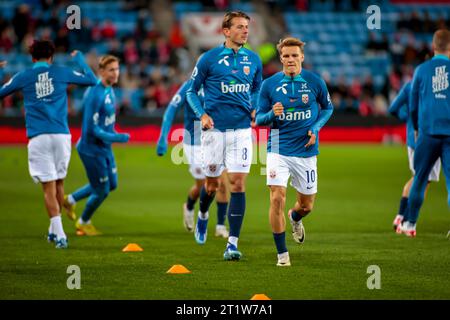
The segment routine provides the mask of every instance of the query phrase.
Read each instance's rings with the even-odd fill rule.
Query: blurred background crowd
[[[337,113],[348,113],[370,116],[386,117],[389,104],[405,82],[411,79],[415,66],[431,56],[431,37],[436,29],[450,26],[450,4],[441,4],[430,1],[381,1],[286,0],[244,1],[230,0],[172,1],[161,0],[145,1],[90,1],[38,0],[16,1],[7,0],[0,2],[0,60],[8,61],[7,67],[0,69],[0,83],[5,83],[15,73],[31,65],[31,59],[26,50],[34,38],[52,39],[57,49],[54,63],[71,64],[69,53],[76,49],[85,53],[88,62],[95,70],[99,56],[108,53],[118,56],[121,61],[121,77],[115,93],[118,97],[120,113],[145,117],[160,117],[171,98],[179,87],[189,76],[197,58],[202,52],[223,42],[220,25],[224,11],[241,9],[252,17],[248,47],[259,53],[264,65],[264,78],[281,70],[275,46],[279,39],[287,35],[295,36],[306,42],[304,67],[320,74],[326,81]],[[15,94],[0,101],[0,117],[11,117],[24,115],[20,94]],[[68,17],[67,8],[74,3],[80,7],[81,29],[68,30],[66,23]],[[381,10],[381,28],[370,30],[367,25],[367,8],[375,3]],[[79,114],[82,107],[83,88],[71,88],[69,106],[71,115]]]

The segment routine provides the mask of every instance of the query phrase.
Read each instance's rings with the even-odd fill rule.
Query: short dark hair
[[[444,52],[450,49],[450,31],[446,29],[440,29],[435,32],[433,36],[433,40],[434,50],[441,52]]]
[[[232,12],[227,12],[224,16],[222,24],[222,29],[226,28],[230,28],[232,24],[231,22],[233,18],[240,17],[247,19],[249,21],[250,21],[250,17],[245,13],[241,11],[230,11]]]
[[[52,41],[48,40],[34,40],[32,44],[29,48],[29,52],[33,58],[34,60],[47,59],[53,57],[55,51],[55,47]]]

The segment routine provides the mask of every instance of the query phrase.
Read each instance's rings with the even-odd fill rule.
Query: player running
[[[82,135],[77,144],[77,149],[86,171],[89,183],[65,197],[64,205],[69,212],[74,212],[76,202],[88,197],[86,206],[81,216],[76,223],[77,234],[92,236],[101,234],[90,221],[96,210],[108,196],[109,192],[115,190],[118,182],[116,165],[112,148],[114,142],[124,143],[128,142],[130,136],[126,133],[119,133],[115,132],[116,108],[116,98],[112,86],[118,82],[119,74],[119,59],[110,55],[100,58],[99,71],[101,78],[96,85],[88,89],[85,95],[83,106],[84,110],[83,115]]]
[[[400,225],[404,218],[408,203],[408,199],[413,178],[415,174],[413,163],[415,144],[414,129],[409,111],[409,102],[411,87],[411,82],[407,82],[402,88],[397,96],[394,100],[389,108],[389,112],[405,123],[406,121],[407,137],[407,144],[409,167],[412,173],[412,177],[407,181],[403,188],[402,197],[400,201],[399,211],[394,220],[393,223],[394,230],[400,233]],[[434,181],[438,183],[439,179],[441,163],[439,158],[435,163],[428,179],[429,182]]]
[[[68,84],[94,85],[96,80],[95,75],[85,62],[82,53],[75,51],[71,54],[75,61],[82,68],[82,73],[78,72],[66,67],[52,65],[55,49],[54,44],[50,41],[45,40],[41,41],[35,40],[29,49],[33,63],[32,67],[16,74],[0,88],[0,99],[16,91],[22,90],[24,96],[25,118],[27,136],[29,140],[28,147],[28,160],[29,172],[35,183],[41,183],[43,188],[45,204],[50,220],[50,224],[47,237],[48,241],[56,243],[56,248],[68,248],[68,241],[62,223],[61,216],[64,194],[64,180],[67,174],[71,152],[71,137],[68,125],[67,88]],[[74,219],[73,215],[68,217]]]
[[[292,234],[295,241],[300,244],[305,241],[305,233],[302,219],[312,211],[317,190],[318,175],[317,170],[318,134],[320,130],[332,115],[333,108],[325,82],[317,75],[302,68],[302,63],[304,59],[304,43],[296,38],[288,37],[280,41],[277,47],[284,70],[272,76],[263,82],[259,96],[256,119],[257,125],[271,125],[271,132],[269,138],[267,152],[267,184],[270,189],[270,202],[269,217],[278,254],[277,266],[290,266],[290,260],[285,239],[285,218],[284,213],[286,198],[286,190],[288,179],[292,176],[291,184],[297,191],[297,200],[288,215],[292,228]]]
[[[231,192],[228,213],[228,219],[230,227],[230,233],[225,251],[223,256],[225,260],[239,260],[242,255],[238,249],[238,242],[245,211],[245,184],[252,160],[252,138],[251,127],[252,101],[256,100],[262,79],[262,64],[260,58],[253,52],[243,47],[248,37],[248,24],[250,19],[248,15],[239,11],[225,13],[222,25],[222,31],[226,39],[224,44],[208,51],[201,56],[192,74],[192,84],[187,92],[187,101],[201,122],[202,127],[201,144],[206,181],[200,192],[200,208],[194,234],[198,244],[205,244],[207,237],[208,210],[218,188],[220,174],[227,169]],[[203,85],[205,95],[204,108],[198,96],[198,92]]]
[[[418,133],[414,158],[414,165],[415,173],[409,196],[407,213],[399,231],[410,237],[416,237],[416,225],[428,181],[429,175],[436,161],[441,157],[443,170],[449,187],[450,171],[450,97],[449,78],[448,74],[450,69],[450,30],[440,29],[434,33],[432,44],[434,52],[434,57],[418,66],[415,71],[411,86],[410,111],[414,128]],[[450,189],[447,201],[450,207]]]
[[[186,101],[186,92],[192,82],[187,80],[179,89],[170,102],[164,114],[160,135],[157,146],[157,155],[162,156],[167,152],[168,144],[168,135],[174,119],[179,110],[183,108],[184,114],[184,125],[183,150],[189,164],[189,170],[195,182],[189,191],[186,203],[183,204],[183,220],[185,228],[189,231],[194,231],[194,207],[195,203],[199,197],[200,191],[205,182],[205,176],[202,167],[202,161],[200,143],[200,134],[201,136],[200,122]],[[228,204],[228,194],[225,174],[221,175],[218,191],[216,196],[217,208],[217,221],[215,235],[227,238],[229,234],[225,226],[226,212]],[[203,89],[200,90],[198,95],[203,105],[204,96]]]

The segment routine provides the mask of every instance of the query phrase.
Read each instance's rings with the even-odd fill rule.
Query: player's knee
[[[116,188],[117,190],[117,181],[111,181],[110,185],[109,186],[109,191],[111,192],[115,190]]]
[[[286,194],[280,191],[273,191],[271,195],[271,205],[273,209],[277,209],[276,212],[280,211],[279,209],[283,208],[285,204],[286,198]]]
[[[205,186],[205,189],[208,194],[209,195],[210,195],[216,192],[218,188],[218,183],[214,181],[208,181]]]
[[[313,203],[305,203],[307,204],[302,204],[302,210],[304,213],[305,214],[309,214],[313,209]]]
[[[245,190],[245,179],[243,178],[237,178],[233,180],[230,180],[230,191],[233,192],[244,192]]]
[[[101,200],[105,199],[108,195],[110,190],[110,185],[108,184],[102,184],[102,185],[94,189],[93,190],[94,195],[100,200]]]

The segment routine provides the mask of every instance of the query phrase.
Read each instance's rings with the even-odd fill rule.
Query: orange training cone
[[[139,246],[140,245],[133,243],[131,243],[129,244],[121,250],[124,252],[140,252],[144,250]]]
[[[176,274],[184,274],[191,273],[191,271],[187,269],[187,268],[182,265],[173,265],[167,272],[167,273]]]
[[[256,294],[249,300],[271,300],[267,295],[263,294]]]

